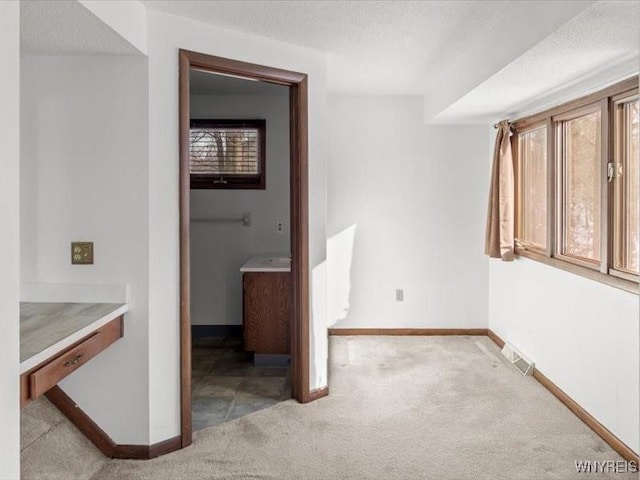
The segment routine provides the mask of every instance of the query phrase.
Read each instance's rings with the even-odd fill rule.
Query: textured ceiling
[[[425,100],[425,119],[429,120],[483,84],[593,4],[593,0],[573,1],[402,1],[236,1],[147,0],[142,3],[150,9],[181,16],[221,27],[263,36],[327,53],[328,88],[331,93],[368,94],[401,94],[422,95]],[[534,62],[556,62],[564,53],[549,45],[545,54],[538,55]],[[562,75],[545,76],[547,87],[554,88],[566,79]],[[574,75],[581,75],[584,71],[582,61],[576,57]],[[609,38],[598,36],[596,42],[610,42]],[[571,51],[578,56],[585,54],[577,47]],[[463,108],[454,115],[469,115]],[[514,97],[508,101],[520,102],[524,99]],[[604,63],[606,55],[601,55],[598,60]]]
[[[267,37],[328,53],[329,88],[334,92],[360,92],[363,86],[367,93],[422,93],[420,78],[425,74],[428,65],[434,68],[446,61],[447,52],[463,47],[471,39],[462,32],[481,32],[491,26],[494,15],[501,5],[501,1],[465,2],[443,1],[241,1],[171,1],[151,0],[142,2],[149,8],[190,18],[224,27]]]
[[[44,54],[140,54],[136,49],[83,6],[74,0],[22,0],[20,4],[21,26],[21,51],[27,53]]]
[[[190,71],[190,93],[196,95],[257,95],[288,96],[290,90],[285,86],[248,80],[240,78],[214,74],[196,70]]]
[[[596,86],[621,79],[638,72],[640,47],[640,2],[598,2],[580,14],[456,102],[434,119],[439,122],[460,122],[475,123],[522,115],[532,109],[539,109],[547,98],[549,104],[562,100],[563,91],[575,92],[581,84],[591,91]]]

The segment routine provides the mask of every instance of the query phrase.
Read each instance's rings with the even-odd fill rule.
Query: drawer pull
[[[33,370],[24,374],[29,378],[25,389],[29,399],[34,399],[45,393],[73,372],[84,365],[101,352],[123,336],[123,317],[120,316],[90,334],[56,357],[47,360]]]
[[[78,354],[70,360],[69,360],[64,363],[64,367],[69,367],[75,365],[80,362],[84,355],[85,354]]]

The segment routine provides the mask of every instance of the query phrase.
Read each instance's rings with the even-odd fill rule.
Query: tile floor
[[[192,423],[194,430],[198,430],[223,423],[271,406],[291,398],[289,368],[257,367],[253,365],[251,354],[243,351],[242,339],[232,338],[209,337],[194,340],[192,347]]]

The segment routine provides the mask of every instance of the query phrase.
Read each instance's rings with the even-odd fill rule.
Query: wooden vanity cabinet
[[[244,272],[243,277],[243,326],[245,350],[261,354],[290,354],[291,291],[291,272]]]

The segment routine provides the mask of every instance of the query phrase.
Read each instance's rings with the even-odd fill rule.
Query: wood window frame
[[[554,132],[555,175],[554,194],[555,228],[554,249],[552,254],[555,258],[606,273],[607,256],[602,253],[606,252],[607,222],[606,210],[607,203],[605,198],[608,186],[606,179],[607,171],[606,167],[608,155],[606,146],[608,134],[607,113],[608,106],[606,100],[601,100],[552,117],[551,121]],[[595,113],[600,113],[600,128],[601,146],[599,157],[601,167],[600,172],[600,217],[599,221],[600,233],[600,243],[597,247],[600,255],[600,260],[592,260],[565,252],[565,225],[566,221],[565,196],[567,188],[567,160],[565,156],[565,123]]]
[[[615,103],[625,98],[630,98],[638,94],[639,87],[638,76],[634,76],[599,91],[512,122],[513,138],[512,146],[514,162],[515,184],[515,218],[516,238],[520,238],[522,231],[522,173],[518,156],[518,147],[519,134],[538,128],[543,125],[547,125],[547,249],[543,251],[517,243],[514,252],[518,255],[636,294],[640,293],[638,276],[615,270],[613,264],[614,217],[613,212],[613,182],[608,182],[608,163],[614,160],[614,127]],[[562,139],[557,126],[564,120],[580,116],[589,110],[601,110],[601,149],[600,262],[594,263],[560,254],[561,250],[559,242],[562,235],[560,186],[563,181],[559,150]]]
[[[615,208],[616,201],[615,196],[617,193],[615,186],[615,182],[611,182],[611,201],[610,211],[612,228],[611,247],[610,245],[611,265],[608,274],[629,280],[633,280],[637,277],[635,273],[625,269],[616,267],[615,262],[615,255],[616,243],[621,242],[624,237],[618,230],[622,228],[616,215]],[[614,164],[614,169],[618,161],[620,143],[622,139],[620,133],[621,133],[617,128],[619,120],[618,110],[618,106],[629,102],[638,101],[640,98],[640,92],[637,90],[629,92],[624,92],[611,98],[611,110],[610,119],[613,131],[612,136],[611,159]]]
[[[204,128],[217,128],[221,129],[230,128],[244,128],[258,129],[258,174],[236,174],[230,175],[196,174],[190,173],[190,183],[191,189],[266,189],[266,121],[263,119],[190,119],[190,129],[195,127]]]
[[[515,199],[515,211],[519,213],[515,217],[515,231],[516,241],[520,249],[530,251],[541,255],[550,256],[551,252],[549,233],[552,227],[549,221],[549,209],[551,204],[549,199],[550,183],[553,179],[553,174],[550,178],[549,164],[548,160],[550,155],[549,146],[551,143],[549,140],[552,134],[550,121],[541,121],[527,126],[520,131],[513,133],[516,138],[512,144],[512,157],[514,161],[514,166],[515,188],[516,192]],[[523,199],[522,195],[524,178],[523,173],[523,165],[520,157],[519,140],[519,136],[545,127],[547,142],[547,196],[546,200],[547,204],[547,230],[546,247],[543,249],[537,246],[525,243],[523,239],[524,234],[523,213]]]

